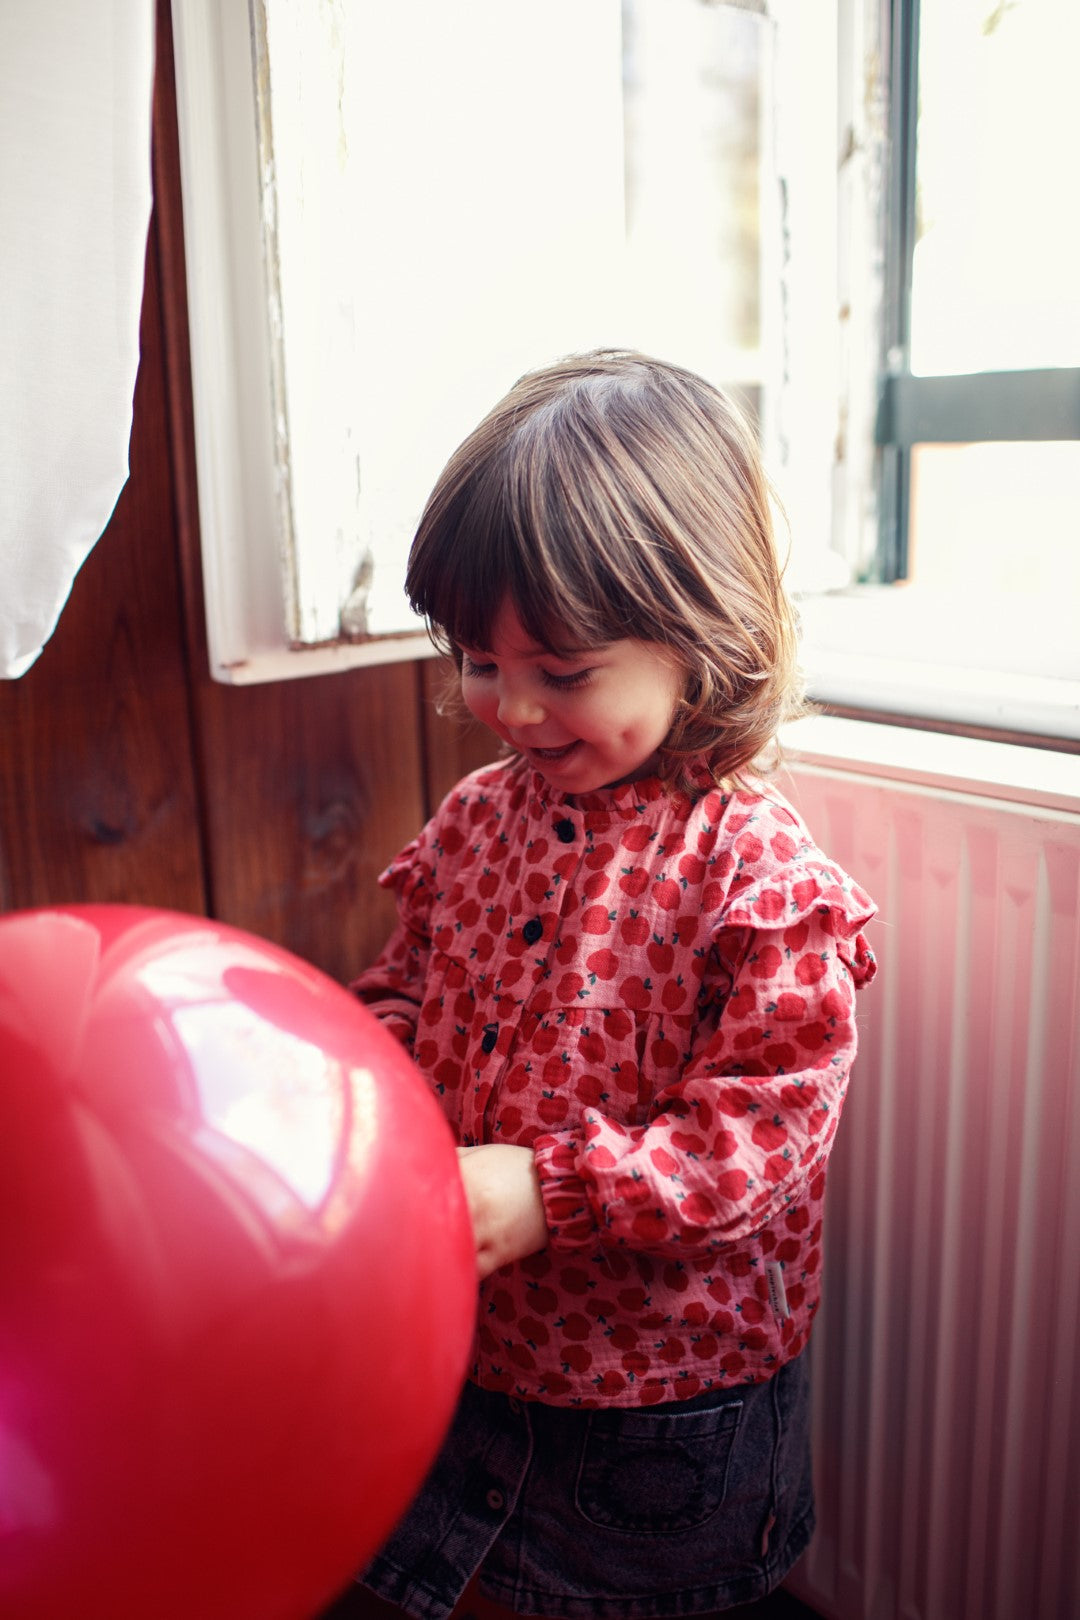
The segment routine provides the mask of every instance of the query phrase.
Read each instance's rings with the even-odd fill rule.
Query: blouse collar
[[[604,821],[636,820],[659,800],[667,800],[675,807],[689,807],[692,798],[684,790],[670,786],[654,774],[586,793],[572,794],[554,788],[541,773],[525,767],[529,801],[538,814],[549,815],[556,811],[571,818],[584,817],[592,827]],[[703,763],[693,762],[689,773],[700,783],[700,791],[705,792],[713,787],[712,777]]]

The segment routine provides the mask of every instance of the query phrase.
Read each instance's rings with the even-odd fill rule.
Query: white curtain
[[[4,0],[0,7],[0,677],[17,677],[33,664],[53,631],[79,568],[108,521],[126,479],[147,231],[151,202],[150,134],[154,49],[154,0]]]

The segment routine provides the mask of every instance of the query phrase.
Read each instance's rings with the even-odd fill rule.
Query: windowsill
[[[389,636],[376,637],[366,641],[341,641],[309,647],[291,647],[286,644],[257,646],[248,656],[229,662],[211,662],[213,678],[227,684],[248,685],[343,673],[353,669],[434,657],[436,651],[426,631]]]
[[[803,624],[803,659],[810,697],[821,703],[1012,733],[1080,740],[1080,666],[1074,609],[1063,601],[1052,612],[1041,605],[1037,618],[1013,601],[1004,628],[1001,599],[982,599],[970,591],[958,602],[957,594],[913,586],[859,587],[804,599],[799,605]]]
[[[961,792],[996,800],[1004,799],[1036,809],[1080,815],[1080,755],[899,726],[817,715],[800,720],[785,728],[782,738],[786,763],[790,766],[844,771],[932,789],[940,793]]]

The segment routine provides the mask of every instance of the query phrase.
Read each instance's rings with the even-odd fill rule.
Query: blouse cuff
[[[576,1130],[540,1136],[533,1146],[551,1247],[563,1250],[581,1249],[595,1244],[597,1229],[587,1194],[585,1181],[577,1169],[578,1157],[584,1144],[582,1134]]]

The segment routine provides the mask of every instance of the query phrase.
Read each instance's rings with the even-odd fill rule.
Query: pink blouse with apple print
[[[687,1398],[713,1387],[765,1380],[802,1350],[819,1304],[826,1169],[856,1048],[854,992],[872,978],[876,964],[862,932],[876,909],[864,891],[818,849],[795,810],[766,782],[729,794],[708,785],[689,795],[649,779],[569,799],[519,762],[484,768],[463,780],[379,880],[396,891],[400,922],[384,950],[353,987],[412,1053],[462,1144],[500,1141],[533,1147],[550,1234],[546,1250],[494,1273],[482,1285],[472,1378],[486,1388],[554,1404],[634,1406]]]

